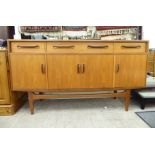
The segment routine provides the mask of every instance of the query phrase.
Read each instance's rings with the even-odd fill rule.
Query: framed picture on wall
[[[38,38],[37,35],[37,34],[41,35],[40,38],[46,38],[45,35],[46,33],[46,36],[50,36],[47,38],[60,39],[65,38],[62,36],[66,35],[64,36],[69,39],[75,38],[73,39],[92,39],[111,40],[141,40],[142,38],[142,26],[20,26],[21,34],[21,38],[24,39]]]

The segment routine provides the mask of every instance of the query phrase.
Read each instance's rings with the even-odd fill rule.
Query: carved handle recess
[[[41,64],[41,70],[42,74],[45,74],[46,72],[46,66],[43,64]]]
[[[91,48],[108,48],[110,46],[106,45],[89,45],[86,47]]]
[[[37,45],[18,45],[17,48],[39,48],[39,46]]]
[[[116,73],[118,73],[120,69],[120,65],[118,63],[116,66]]]
[[[85,71],[85,64],[82,64],[82,73],[86,72]]]
[[[57,45],[53,46],[53,48],[74,48],[76,46],[72,45]]]
[[[124,45],[123,44],[122,48],[141,48],[141,46],[139,45],[135,46],[131,46],[129,45],[130,46]]]
[[[79,64],[77,64],[77,73],[81,73],[80,72],[81,65]]]

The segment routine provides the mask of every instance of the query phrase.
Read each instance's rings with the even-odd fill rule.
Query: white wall
[[[14,39],[21,39],[21,36],[19,32],[19,26],[15,26],[15,32]]]
[[[145,40],[149,40],[149,48],[155,48],[155,27],[152,25],[146,26],[148,25],[144,26],[143,27],[143,39]]]

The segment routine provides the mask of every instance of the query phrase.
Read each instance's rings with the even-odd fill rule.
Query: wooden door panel
[[[45,67],[45,55],[37,54],[39,55],[31,54],[10,54],[11,65],[11,69],[12,83],[13,90],[34,90],[43,89],[47,89],[47,79]],[[42,71],[44,68],[44,72]]]
[[[73,88],[77,89],[84,88],[109,88],[113,87],[113,56],[111,55],[49,55],[47,56],[48,68],[49,89],[64,89],[68,88],[69,89]],[[78,65],[80,65],[79,74],[78,71]],[[84,68],[83,70],[83,66],[84,64]]]
[[[118,55],[116,56],[115,57],[115,87],[123,88],[125,87],[134,88],[139,87],[143,87],[145,86],[146,78],[146,60],[147,56],[145,55]]]
[[[84,65],[84,70],[82,74],[81,75],[81,87],[86,88],[112,88],[113,86],[113,62],[114,57],[111,55],[84,55],[86,56],[82,56],[81,63],[82,64]]]
[[[80,85],[80,74],[77,73],[78,71],[77,65],[79,64],[79,57],[75,55],[48,55],[47,58],[48,69],[48,73],[49,89],[59,89],[74,88],[78,88]]]
[[[9,101],[9,91],[8,78],[7,74],[6,59],[4,51],[3,54],[1,51],[0,56],[0,104],[10,104]]]

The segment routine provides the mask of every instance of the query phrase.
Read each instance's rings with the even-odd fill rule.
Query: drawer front
[[[146,51],[146,44],[144,43],[114,43],[114,52],[117,53],[135,53],[133,52],[138,53],[145,53]]]
[[[28,42],[11,42],[11,52],[42,52],[40,53],[45,52],[45,47],[46,43],[42,42],[32,42],[26,41]]]
[[[71,54],[76,53],[113,53],[113,43],[94,42],[48,42],[47,45],[47,52],[52,53],[73,53]]]

